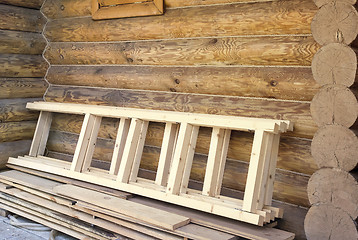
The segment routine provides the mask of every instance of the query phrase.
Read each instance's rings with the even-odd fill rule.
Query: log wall
[[[0,169],[4,167],[9,157],[14,157],[28,153],[32,137],[36,124],[38,113],[28,111],[25,107],[27,102],[41,100],[48,84],[44,80],[48,65],[42,56],[43,51],[46,46],[46,41],[42,33],[46,20],[39,10],[43,2],[42,0],[0,0],[0,154]]]
[[[49,42],[44,55],[51,65],[46,76],[50,86],[45,96],[46,101],[84,103],[174,111],[218,114],[292,120],[295,124],[294,131],[282,136],[274,196],[276,200],[300,206],[288,224],[283,223],[281,227],[297,232],[297,239],[304,239],[303,226],[304,207],[309,206],[306,190],[309,177],[318,169],[310,153],[311,140],[318,129],[310,114],[310,102],[319,90],[319,84],[314,81],[311,65],[313,57],[321,47],[312,37],[311,22],[318,9],[312,0],[200,0],[192,1],[165,0],[166,10],[164,16],[156,16],[94,21],[90,17],[90,0],[47,0],[41,10],[49,20],[43,32]],[[252,138],[252,134],[234,132],[231,138],[233,143],[229,146],[229,158],[225,173],[224,187],[242,191],[245,184]],[[78,117],[60,114],[55,116],[47,149],[53,154],[73,154],[82,119]],[[161,124],[150,124],[145,151],[141,167],[155,172],[163,128]],[[94,156],[102,161],[110,161],[117,123],[106,119],[103,124]],[[202,181],[205,170],[211,129],[201,129],[191,179]]]

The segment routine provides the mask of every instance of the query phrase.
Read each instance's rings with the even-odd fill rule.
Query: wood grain
[[[170,111],[187,112],[252,117],[279,119],[290,120],[294,123],[294,131],[289,135],[312,138],[313,134],[316,132],[317,128],[312,119],[309,108],[309,103],[305,102],[287,101],[281,101],[266,99],[261,99],[219,96],[210,95],[190,94],[172,93],[130,90],[121,90],[94,88],[77,87],[55,86],[50,86],[45,98],[47,101],[60,102],[87,103],[101,105],[118,106],[134,108],[153,109]]]
[[[262,2],[250,4],[240,4],[220,5],[188,8],[168,9],[163,16],[153,16],[142,18],[134,18],[118,19],[107,21],[93,21],[90,17],[58,19],[49,22],[46,27],[45,33],[49,40],[54,42],[69,41],[116,41],[152,39],[188,38],[197,37],[257,35],[290,34],[311,34],[310,24],[317,8],[311,0],[292,0],[290,1],[284,1]]]
[[[38,10],[19,7],[1,4],[0,5],[0,29],[11,30],[23,31],[34,32],[42,32],[46,20],[43,16]]]
[[[16,98],[12,99],[0,99],[0,122],[11,122],[22,121],[37,120],[38,116],[38,112],[26,109],[26,103],[28,102],[39,101],[42,99],[36,98]]]
[[[48,65],[41,55],[35,55],[13,54],[0,54],[0,77],[31,77],[29,78],[37,77],[44,77],[47,69]]]
[[[276,176],[277,181],[275,183],[274,197],[275,199],[303,206],[308,206],[306,187],[309,177],[308,175],[294,173],[282,170],[278,170]],[[245,186],[248,164],[247,162],[228,159],[224,176],[223,186],[243,191]],[[79,135],[62,132],[51,131],[48,144],[47,146],[48,150],[69,154],[73,154],[78,137]],[[157,166],[160,152],[160,148],[145,146],[141,162],[141,168],[155,171]],[[99,139],[97,142],[93,158],[106,161],[110,161],[114,145],[114,140]],[[191,178],[198,181],[203,181],[205,171],[207,155],[195,154],[193,166],[191,173]],[[285,188],[285,192],[281,190]]]
[[[3,53],[8,54],[12,53],[23,54],[41,54],[45,48],[46,42],[44,38],[41,34],[37,33],[25,32],[5,30],[0,30],[0,54]]]
[[[42,97],[45,92],[47,88],[47,83],[41,78],[0,78],[0,99],[13,98],[37,98]]]
[[[326,4],[332,3],[332,2],[336,3],[337,2],[341,2],[353,5],[356,3],[356,0],[313,0],[318,7],[321,7],[325,5]]]
[[[0,142],[9,142],[21,140],[25,140],[32,139],[36,125],[36,121],[23,121],[19,122],[14,122],[0,123]]]
[[[291,100],[310,101],[318,91],[319,85],[314,82],[310,68],[282,67],[214,67],[210,66],[196,67],[174,67],[152,66],[51,66],[46,77],[49,82],[56,85],[69,85],[114,88],[146,90],[220,95],[252,97],[259,97]]]
[[[0,0],[1,5],[2,4],[6,4],[16,6],[24,7],[29,8],[40,9],[44,0]]]
[[[31,140],[22,140],[20,141],[8,142],[4,142],[0,143],[0,169],[1,169],[5,168],[5,164],[6,164],[9,157],[19,157],[17,156],[28,154],[31,144]]]
[[[44,13],[48,18],[53,19],[73,17],[91,16],[91,0],[47,0],[44,4],[42,9]],[[244,3],[257,2],[264,2],[277,1],[275,0],[195,0],[191,1],[183,0],[164,0],[164,4],[166,9],[182,7],[187,7],[207,5]],[[12,1],[10,0],[2,0],[0,2],[7,1]]]
[[[122,43],[75,43],[77,42],[50,43],[45,53],[45,56],[51,64],[57,65],[70,64],[108,64],[153,65],[259,65],[271,65],[310,66],[314,54],[318,51],[319,45],[314,41],[312,37],[300,36],[271,36],[269,37],[244,37],[185,39],[154,41],[124,42]]]

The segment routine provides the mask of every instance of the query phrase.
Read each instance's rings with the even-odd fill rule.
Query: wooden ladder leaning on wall
[[[30,151],[29,156],[14,158],[9,158],[8,163],[77,179],[160,200],[242,221],[257,225],[262,225],[282,216],[283,210],[271,206],[274,180],[280,137],[280,133],[293,130],[293,126],[289,121],[201,114],[185,113],[123,108],[118,107],[63,103],[35,102],[27,104],[27,108],[41,111],[38,121]],[[228,148],[230,140],[231,130],[248,131],[255,131],[243,200],[222,196],[220,194]],[[84,115],[84,119],[72,162],[68,162],[43,156],[44,155],[52,119],[52,112]],[[139,178],[138,173],[146,136],[149,121],[156,122],[165,122],[165,128],[155,181]],[[120,120],[111,163],[109,171],[91,167],[92,158],[102,117],[116,118]],[[188,188],[189,178],[192,166],[197,138],[200,126],[212,128],[212,134],[202,192]]]

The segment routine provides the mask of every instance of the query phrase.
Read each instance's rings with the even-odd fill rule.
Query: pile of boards
[[[263,227],[256,226],[178,206],[95,185],[64,177],[16,166],[9,166],[15,169],[0,172],[0,207],[11,212],[22,216],[79,239],[218,239],[222,240],[229,239],[272,239],[279,240],[294,239],[294,234],[273,228],[276,223]]]

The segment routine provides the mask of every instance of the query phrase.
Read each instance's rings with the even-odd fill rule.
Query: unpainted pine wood
[[[332,124],[344,126],[348,128],[352,126],[356,121],[358,117],[358,102],[356,97],[354,93],[348,88],[342,85],[332,84],[323,86],[317,94],[316,94],[311,103],[311,111],[312,117],[319,127],[322,127],[326,125],[332,125]]]
[[[312,70],[313,76],[316,82],[322,86],[329,84],[340,84],[349,87],[353,85],[355,81],[356,77],[357,63],[357,58],[356,54],[353,49],[346,45],[341,43],[331,43],[322,47],[314,56],[312,62]]]
[[[340,43],[349,44],[356,38],[358,31],[358,14],[356,9],[351,5],[344,2],[330,2],[332,3],[326,4],[319,9],[316,14],[312,20],[312,34],[315,39],[319,44],[323,45],[331,43]]]
[[[177,229],[179,227],[184,226],[189,223],[190,219],[185,217],[181,216],[149,207],[111,196],[106,194],[100,193],[93,191],[70,185],[65,185],[63,186],[58,186],[53,189],[57,192],[62,195],[80,200],[108,209],[119,212],[137,219],[171,230]]]
[[[114,66],[84,66],[51,66],[46,77],[49,82],[56,85],[67,85],[101,87],[128,89],[149,90],[173,92],[194,93],[235,96],[254,97],[259,97],[291,100],[310,101],[319,89],[319,85],[313,80],[311,67],[264,67],[222,66],[199,66],[195,67],[165,66],[124,66],[120,65]]]
[[[18,31],[4,30],[0,30],[0,54],[9,54],[13,53],[18,54],[42,54],[46,46],[46,42],[43,36],[39,33],[26,32]]]
[[[51,86],[46,94],[45,99],[51,102],[87,103],[100,105],[119,106],[132,108],[151,109],[170,111],[203,113],[225,115],[289,120],[293,122],[295,126],[294,130],[290,135],[311,138],[318,128],[313,121],[309,109],[309,103],[304,102],[286,101],[275,101],[268,99],[255,99],[194,94],[186,94],[127,90],[120,90],[93,88],[56,86]]]
[[[115,41],[182,38],[218,36],[268,35],[299,34],[311,34],[310,24],[317,8],[311,0],[294,0],[292,1],[278,1],[260,2],[253,4],[242,4],[220,5],[189,8],[167,9],[166,13],[162,16],[151,16],[143,18],[136,18],[118,19],[110,21],[92,21],[91,17],[59,19],[51,21],[47,24],[45,32],[50,41]]]
[[[36,121],[23,121],[19,122],[12,122],[0,123],[0,142],[11,142],[21,140],[25,140],[32,139],[36,125]]]
[[[304,225],[307,238],[311,240],[326,239],[336,240],[343,239],[358,239],[358,233],[355,222],[350,217],[344,210],[340,209],[328,204],[319,204],[321,205],[312,206],[309,210],[306,216]]]
[[[128,183],[128,182],[130,178],[131,171],[134,161],[138,155],[140,155],[143,153],[137,148],[138,146],[138,142],[141,136],[141,132],[144,122],[143,120],[133,118],[131,121],[125,146],[123,151],[122,160],[120,164],[117,177],[117,181],[119,182]],[[137,149],[139,150],[137,153]]]
[[[0,95],[0,99],[23,98],[38,98],[43,96],[47,87],[47,83],[41,78],[0,78],[0,89],[1,87]]]
[[[226,129],[224,132],[223,144],[220,156],[220,165],[219,163],[217,172],[218,176],[216,180],[215,187],[215,195],[220,195],[221,191],[224,174],[226,163],[227,156],[229,144],[230,144],[230,138],[232,130]]]
[[[307,189],[309,200],[312,205],[325,204],[329,204],[336,208],[340,208],[350,215],[355,220],[358,216],[358,181],[357,183],[358,177],[357,172],[349,173],[343,170],[336,168],[322,168],[313,174],[310,179],[308,183]]]
[[[32,32],[37,32],[41,33],[46,22],[46,20],[43,16],[38,10],[19,7],[2,4],[0,4],[0,29],[7,30],[25,31]]]
[[[29,111],[26,107],[26,103],[34,101],[41,100],[40,98],[14,98],[12,99],[0,99],[0,120],[2,123],[7,122],[26,121],[33,120],[37,120],[38,114],[38,112],[33,111]]]
[[[320,128],[315,135],[312,142],[311,149],[312,155],[317,164],[319,168],[323,168],[327,167],[332,168],[338,168],[342,169],[346,171],[351,171],[357,166],[358,162],[357,156],[358,152],[358,141],[357,134],[353,131],[345,127],[337,125],[327,125]]]
[[[50,129],[52,120],[52,114],[51,112],[47,112],[41,111],[38,119],[33,139],[29,153],[30,156],[34,156],[35,157],[39,155],[43,155],[44,154],[47,141],[49,134]]]
[[[309,179],[309,175],[277,169],[274,190],[274,199],[280,200],[302,206],[309,206],[306,187]],[[226,168],[223,181],[223,187],[244,191],[246,180],[248,165],[248,163],[237,160],[228,159],[226,163]],[[66,133],[58,132],[51,132],[49,140],[48,149],[51,151],[61,152],[73,155],[78,136]],[[160,148],[150,147],[145,147],[144,150],[141,164],[141,168],[156,171],[157,167],[157,162],[154,160],[159,158],[160,152]],[[206,159],[207,155],[197,154],[194,157],[193,165],[190,178],[202,182],[205,173]],[[96,150],[94,154],[94,158],[110,161],[111,155],[113,149],[114,143],[109,140],[98,141]]]
[[[0,0],[0,3],[5,4],[16,6],[24,7],[29,8],[40,9],[44,1],[45,0]]]
[[[319,50],[319,45],[314,41],[312,37],[304,36],[262,36],[260,37],[244,37],[207,38],[185,39],[150,41],[124,42],[77,43],[75,42],[54,42],[49,44],[44,55],[51,64],[60,65],[89,65],[111,64],[128,65],[222,65],[263,65],[310,66],[313,56]]]
[[[14,54],[0,54],[0,77],[28,77],[32,78],[37,77],[43,77],[45,76],[48,65],[41,55],[36,55]]]
[[[269,162],[268,173],[266,183],[266,189],[264,198],[264,205],[271,206],[272,204],[272,200],[274,185],[275,177],[275,173],[277,165],[278,154],[279,150],[280,136],[280,134],[275,134],[272,140],[272,147],[270,155],[271,159],[270,164]]]
[[[31,145],[31,140],[19,140],[21,141],[8,142],[4,142],[0,143],[0,169],[6,168],[5,167],[5,166],[9,157],[16,157],[20,155],[24,155],[28,153]]]
[[[311,155],[311,141],[306,139],[283,136],[280,142],[280,149],[278,159],[277,166],[282,169],[309,174],[313,174],[318,169],[316,164]],[[253,134],[244,132],[232,131],[231,143],[228,149],[228,158],[235,159],[248,162],[250,158],[250,154],[253,138]],[[52,129],[58,131],[70,132],[79,134],[80,132],[82,121],[82,117],[77,115],[61,114],[54,114]],[[164,124],[160,123],[151,122],[149,126],[146,142],[146,145],[161,147],[162,146],[165,127]],[[114,119],[104,119],[98,136],[105,139],[116,139],[117,130],[117,124],[118,120]],[[201,128],[199,134],[195,152],[203,154],[208,154],[210,142],[211,132],[210,128]],[[104,154],[103,159],[110,161],[111,157],[106,157],[110,155]],[[171,136],[175,139],[177,137]]]
[[[158,185],[162,186],[166,186],[168,179],[169,171],[175,149],[179,126],[178,124],[170,123],[166,123],[162,140],[161,150],[158,162],[157,175],[156,173],[155,183]]]
[[[109,171],[109,174],[117,175],[122,158],[126,140],[127,138],[128,133],[130,124],[130,119],[121,118],[119,124],[117,132],[115,145],[112,157],[111,164]]]

